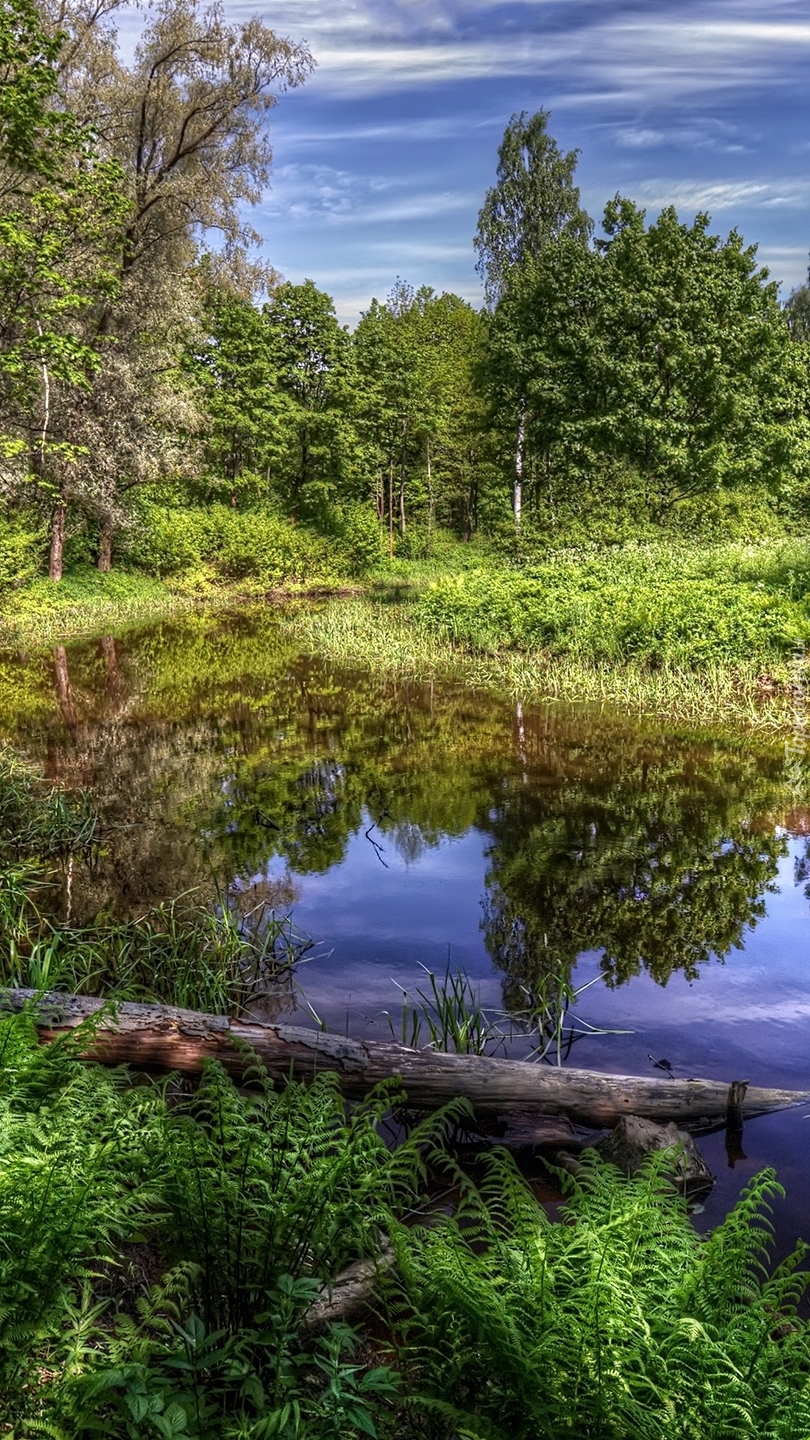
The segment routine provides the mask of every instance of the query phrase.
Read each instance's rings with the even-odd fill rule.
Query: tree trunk
[[[62,580],[63,574],[63,559],[66,523],[66,503],[61,495],[54,507],[51,518],[51,527],[49,561],[49,577],[51,581],[58,582]]]
[[[433,533],[435,520],[435,500],[432,481],[432,472],[431,457],[430,438],[428,437],[426,443],[426,461],[427,483],[429,502],[429,517],[428,524],[429,534]]]
[[[518,532],[521,525],[523,488],[525,438],[525,401],[521,399],[519,416],[515,458],[515,471],[513,487],[513,515],[515,528]]]
[[[108,1065],[130,1064],[137,1069],[198,1073],[206,1060],[217,1059],[234,1078],[242,1079],[253,1063],[251,1049],[274,1079],[308,1081],[321,1072],[337,1073],[347,1099],[361,1098],[382,1080],[400,1077],[410,1106],[430,1109],[456,1097],[465,1097],[481,1117],[518,1111],[523,1115],[564,1114],[573,1122],[596,1127],[611,1125],[624,1115],[633,1114],[658,1121],[681,1120],[693,1125],[725,1118],[729,1104],[729,1082],[701,1079],[655,1079],[554,1067],[533,1063],[410,1049],[393,1043],[362,1041],[298,1027],[232,1020],[172,1007],[121,1002],[99,1021],[83,1054]],[[0,1009],[19,1011],[25,1003],[34,1004],[41,1038],[46,1041],[77,1026],[112,1003],[95,998],[58,995],[38,997],[33,990],[0,991]],[[739,1102],[739,1113],[746,1118],[810,1100],[810,1093],[749,1087]]]
[[[389,560],[393,557],[394,498],[394,458],[392,449],[389,458],[389,494],[388,498],[389,502],[388,508],[389,512]]]
[[[405,449],[407,426],[407,422],[403,420],[402,433],[402,445],[400,479],[399,496],[400,532],[404,538],[406,531],[405,491],[406,477],[406,449]]]
[[[61,711],[66,724],[71,731],[75,730],[77,723],[77,716],[72,694],[66,649],[63,645],[59,645],[54,648],[54,676],[56,689]]]
[[[106,516],[102,518],[97,565],[100,572],[109,574],[112,564],[113,526],[110,518]]]

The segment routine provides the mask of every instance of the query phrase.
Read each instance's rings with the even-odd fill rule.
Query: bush
[[[126,557],[152,574],[164,579],[203,574],[208,580],[225,584],[246,581],[266,589],[286,583],[304,583],[315,578],[335,578],[334,546],[310,530],[265,509],[239,511],[221,504],[199,509],[150,504],[144,507],[139,527],[129,541]]]
[[[338,541],[341,563],[347,574],[354,576],[365,575],[380,565],[387,555],[387,545],[384,532],[374,512],[368,508],[360,505],[353,505],[338,511],[334,521],[335,534]]]
[[[41,566],[45,540],[44,531],[31,517],[22,516],[11,518],[0,515],[0,592],[19,587],[34,578]]]
[[[467,576],[448,577],[435,583],[419,602],[417,613],[429,627],[472,648],[485,650],[522,649],[598,662],[637,661],[653,669],[664,665],[696,670],[713,664],[771,666],[810,631],[807,560],[796,554],[792,566],[774,552],[736,549],[674,552],[655,548],[629,547],[606,556],[563,556],[527,570],[478,571]]]

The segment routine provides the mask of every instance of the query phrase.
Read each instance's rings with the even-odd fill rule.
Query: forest
[[[586,214],[577,183],[578,152],[559,148],[547,109],[511,115],[470,238],[482,287],[480,305],[402,275],[348,327],[316,277],[293,283],[264,260],[250,216],[272,183],[272,112],[318,63],[306,44],[205,0],[152,0],[131,54],[118,39],[124,0],[0,0],[0,1437],[129,1440],[809,1440],[808,1247],[783,1243],[769,1216],[783,1194],[770,1162],[751,1169],[710,1231],[679,1180],[684,1138],[628,1170],[579,1133],[570,1152],[502,1148],[464,1099],[421,1113],[394,1074],[349,1104],[334,1074],[275,1084],[255,1052],[245,1051],[238,1080],[214,1056],[196,1073],[105,1064],[103,1035],[125,1003],[182,1007],[220,1020],[300,1012],[326,1030],[299,977],[318,946],[295,924],[296,887],[348,865],[357,841],[379,882],[473,836],[484,859],[477,937],[503,996],[496,1016],[461,969],[434,972],[373,1020],[409,1049],[482,1059],[518,1041],[518,1059],[563,1066],[576,1040],[634,1033],[576,1017],[585,990],[690,988],[742,952],[791,863],[799,899],[809,897],[805,666],[810,614],[810,280],[783,298],[748,236],[617,193],[598,218]],[[69,1034],[58,1027],[64,996],[102,997],[102,1012]],[[730,1100],[726,1123],[728,1167],[746,1159]],[[663,1087],[676,1080],[672,1062],[648,1054]],[[596,956],[594,978],[576,976],[581,956]]]
[[[597,224],[580,206],[575,153],[563,154],[549,132],[547,112],[514,115],[502,139],[495,182],[483,200],[475,240],[484,306],[396,279],[386,300],[371,299],[354,331],[338,322],[332,300],[314,281],[284,282],[260,256],[247,217],[269,183],[272,156],[265,122],[284,90],[303,84],[315,63],[305,47],[282,39],[257,20],[237,26],[187,0],[169,0],[151,10],[132,63],[121,61],[114,28],[118,0],[56,4],[6,0],[3,7],[2,246],[0,285],[1,586],[7,595],[45,571],[53,582],[92,566],[140,571],[183,587],[302,584],[316,576],[361,576],[391,561],[445,556],[466,544],[475,564],[526,565],[550,552],[672,542],[760,541],[802,531],[808,504],[808,348],[810,290],[801,286],[783,305],[753,246],[736,232],[718,237],[705,213],[685,221],[669,206],[656,218],[618,194]]]

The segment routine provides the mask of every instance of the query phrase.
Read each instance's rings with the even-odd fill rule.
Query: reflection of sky
[[[480,299],[471,241],[483,193],[494,177],[496,146],[512,112],[544,106],[552,111],[552,130],[564,148],[581,148],[580,176],[584,201],[595,218],[617,189],[655,210],[672,201],[688,217],[705,207],[725,232],[737,225],[788,288],[803,278],[810,235],[810,183],[808,179],[810,16],[805,0],[775,0],[765,9],[753,0],[475,0],[277,0],[226,0],[228,19],[265,13],[276,31],[308,42],[319,67],[302,90],[283,97],[273,120],[276,156],[273,190],[254,217],[269,259],[293,281],[309,276],[338,297],[342,317],[352,322],[373,293],[384,297],[397,275]],[[131,44],[133,20],[123,13],[124,43]]]
[[[296,925],[331,952],[304,967],[300,979],[318,1011],[330,1025],[344,1025],[347,1009],[371,1035],[388,1023],[372,1017],[398,1004],[394,980],[408,990],[425,983],[420,964],[442,974],[448,962],[474,978],[485,1004],[500,1007],[500,975],[489,960],[480,927],[489,838],[474,829],[460,840],[445,840],[408,862],[389,837],[372,830],[382,847],[382,860],[362,830],[350,839],[344,860],[325,874],[296,877],[301,897],[295,909]],[[810,1087],[810,958],[808,901],[803,887],[794,885],[793,863],[802,843],[780,862],[777,892],[766,897],[767,916],[745,934],[745,949],[732,951],[723,963],[706,964],[691,984],[679,972],[662,988],[645,974],[614,990],[594,986],[582,999],[581,1014],[594,1025],[633,1030],[633,1035],[601,1037],[581,1043],[578,1063],[649,1074],[649,1052],[669,1058],[680,1075],[738,1076],[760,1084]],[[583,955],[573,981],[578,986],[600,972],[598,954]]]
[[[780,865],[777,891],[767,896],[767,914],[745,937],[744,949],[703,967],[692,984],[676,973],[663,989],[644,974],[612,992],[596,985],[584,995],[579,1014],[591,1024],[634,1032],[588,1038],[576,1046],[570,1064],[626,1073],[657,1075],[649,1054],[672,1061],[675,1073],[810,1090],[810,907],[803,886],[794,885],[794,857],[804,853],[805,842],[794,842]],[[344,861],[326,874],[298,877],[302,897],[294,910],[297,924],[332,952],[301,968],[298,978],[316,1010],[332,1030],[343,1031],[349,1021],[354,1034],[389,1040],[391,1032],[383,1011],[390,1010],[397,1035],[402,1002],[394,981],[409,991],[428,988],[422,965],[443,975],[447,960],[473,977],[483,1003],[497,1010],[501,1005],[500,976],[492,967],[479,930],[488,838],[473,830],[460,840],[444,841],[409,864],[384,836],[385,870],[362,832],[351,838]],[[765,1166],[774,1166],[789,1195],[777,1208],[780,1254],[800,1235],[810,1236],[807,1202],[810,1182],[810,1108],[763,1118],[746,1125],[744,1143],[747,1158],[732,1171],[727,1166],[722,1133],[701,1139],[700,1146],[719,1181],[700,1224],[713,1226],[734,1200],[745,1180]],[[583,984],[599,971],[598,954],[582,956],[573,984]]]

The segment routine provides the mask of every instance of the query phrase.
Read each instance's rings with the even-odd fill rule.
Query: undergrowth
[[[810,1435],[810,1336],[796,1309],[810,1277],[800,1269],[804,1247],[770,1274],[768,1202],[780,1190],[769,1170],[750,1182],[733,1211],[706,1241],[695,1233],[682,1200],[666,1181],[667,1153],[651,1158],[642,1174],[629,1180],[587,1152],[558,1223],[553,1222],[522,1181],[508,1155],[493,1154],[480,1191],[468,1185],[455,1215],[421,1228],[394,1227],[398,1272],[389,1289],[389,1305],[397,1320],[400,1365],[419,1382],[413,1409],[423,1417],[423,1434],[469,1440],[564,1440],[801,1440]]]
[[[0,1434],[70,1440],[102,1434],[113,1440],[141,1440],[182,1435],[201,1440],[317,1440],[376,1433],[372,1414],[396,1395],[396,1380],[384,1366],[353,1363],[358,1337],[343,1324],[312,1330],[306,1315],[320,1288],[347,1260],[379,1254],[380,1228],[408,1209],[423,1187],[425,1155],[439,1142],[451,1111],[427,1121],[395,1152],[385,1146],[378,1130],[393,1093],[385,1085],[347,1117],[337,1081],[329,1076],[276,1091],[257,1066],[239,1091],[218,1064],[210,1064],[196,1092],[185,1095],[169,1082],[133,1084],[127,1073],[79,1063],[86,1031],[41,1048],[29,1013],[0,1020]]]
[[[159,1084],[79,1060],[93,1026],[41,1047],[30,1012],[0,1019],[0,1434],[56,1440],[166,1440],[348,1440],[359,1435],[426,1440],[801,1440],[810,1436],[810,1337],[796,1309],[806,1284],[801,1251],[769,1272],[767,1205],[778,1189],[769,1171],[753,1180],[725,1222],[706,1241],[693,1231],[684,1204],[665,1179],[665,1152],[634,1180],[587,1156],[557,1224],[535,1200],[506,1155],[490,1155],[480,1190],[454,1170],[446,1135],[462,1116],[457,1105],[421,1123],[396,1150],[384,1144],[381,1125],[398,1092],[388,1083],[347,1114],[335,1076],[274,1089],[256,1063],[238,1090],[219,1065],[210,1062],[196,1091],[169,1079]],[[378,1271],[377,1319],[371,1333],[311,1320],[310,1307],[347,1261],[380,1255],[385,1235],[393,1240],[395,1269]],[[455,1186],[456,1208],[424,1206],[429,1167]]]
[[[696,672],[719,665],[729,668],[752,665],[768,675],[782,666],[789,650],[810,634],[810,555],[804,542],[772,542],[757,546],[693,547],[631,546],[601,555],[565,554],[522,570],[485,570],[437,581],[422,598],[416,612],[428,628],[477,650],[494,653],[503,650],[544,651],[550,658],[565,657],[596,664],[633,662],[653,670],[665,666]]]

